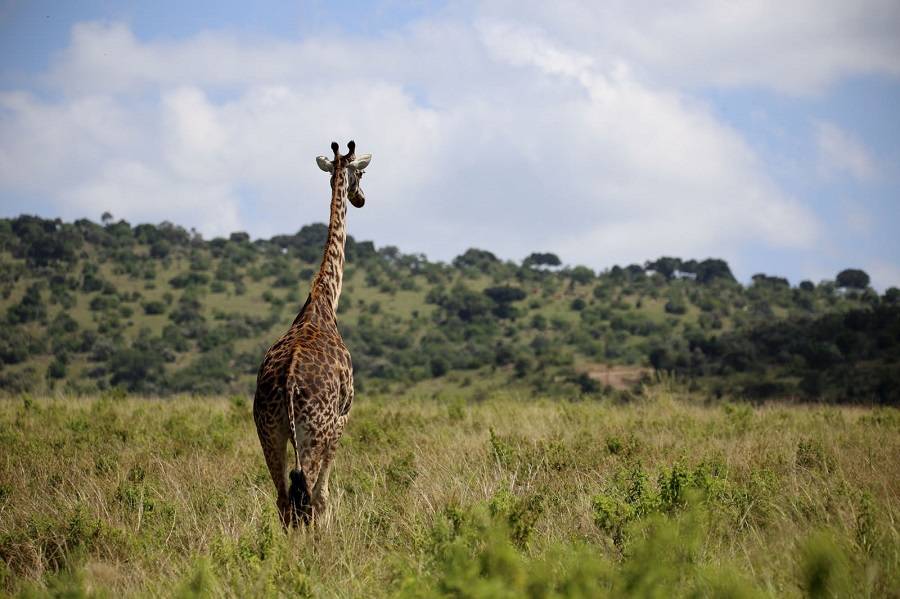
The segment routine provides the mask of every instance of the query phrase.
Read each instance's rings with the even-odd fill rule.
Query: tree
[[[869,276],[865,271],[858,269],[846,269],[837,274],[836,280],[837,285],[842,288],[865,289],[869,284],[870,280]]]
[[[77,258],[77,250],[81,247],[83,240],[81,233],[74,225],[62,223],[59,219],[49,220],[34,216],[22,215],[10,221],[10,229],[17,239],[17,244],[12,248],[14,256],[27,259],[30,265],[45,266],[58,262],[74,262]]]
[[[154,383],[163,377],[163,361],[162,352],[151,344],[138,341],[130,348],[117,350],[108,361],[111,374],[110,383],[115,386],[123,386],[130,391],[137,391],[151,387]]]
[[[624,279],[626,271],[616,264],[612,266],[606,274],[608,277],[614,281],[620,281]]]
[[[0,364],[16,364],[24,361],[28,358],[29,350],[26,343],[22,343],[21,332],[16,328],[9,326],[0,327]]]
[[[113,215],[108,211],[104,211],[101,216],[101,221],[105,227],[106,226],[107,226],[111,223],[113,219]]]
[[[561,261],[557,255],[548,252],[544,253],[539,252],[532,253],[523,260],[522,266],[526,267],[543,266],[556,267],[561,265]]]
[[[570,278],[576,283],[581,284],[588,284],[594,279],[595,275],[594,271],[588,267],[579,265],[573,268],[569,273]]]
[[[18,304],[9,307],[7,311],[7,319],[10,324],[24,323],[43,320],[47,314],[46,307],[41,296],[41,289],[40,284],[34,283],[27,288],[24,295]]]
[[[499,259],[491,252],[474,248],[470,248],[465,253],[454,258],[452,264],[458,268],[473,268],[485,272],[492,266],[500,263]]]
[[[526,297],[526,293],[520,288],[508,286],[497,286],[484,289],[484,294],[491,298],[495,303],[508,303],[521,300]]]
[[[272,237],[269,242],[284,250],[289,249],[304,262],[315,262],[321,259],[323,248],[327,239],[328,231],[328,226],[322,223],[314,223],[303,227],[294,235],[281,235]]]
[[[64,358],[58,355],[48,366],[47,373],[47,378],[53,380],[57,380],[65,378],[67,373],[66,362]]]
[[[143,304],[143,308],[146,315],[156,315],[165,313],[166,308],[166,304],[164,302],[157,300],[151,300]]]
[[[726,261],[719,259],[708,258],[698,263],[693,267],[693,271],[696,276],[696,282],[703,284],[707,284],[718,279],[734,282],[735,278]]]
[[[677,315],[684,315],[687,311],[687,307],[684,303],[680,298],[672,298],[667,301],[664,307],[666,313]]]
[[[485,289],[484,294],[488,296],[495,304],[493,311],[494,315],[500,318],[514,318],[518,315],[518,311],[512,306],[512,302],[520,301],[526,297],[526,293],[520,288],[508,286],[497,286]]]
[[[153,242],[150,247],[149,253],[152,258],[157,259],[164,259],[171,253],[171,244],[164,239],[160,239]]]
[[[770,276],[763,273],[757,273],[752,276],[754,286],[786,287],[785,288],[789,287],[789,282],[786,278],[774,276]]]
[[[637,279],[644,276],[645,272],[644,268],[637,264],[629,264],[625,269],[625,271],[631,279]]]
[[[456,317],[465,322],[473,322],[482,321],[489,317],[491,310],[497,305],[484,294],[469,289],[462,285],[458,285],[448,292],[441,290],[432,290],[426,300],[439,306],[447,317]]]
[[[676,271],[680,269],[682,263],[681,259],[672,257],[664,257],[659,258],[655,261],[649,261],[645,263],[645,269],[654,271],[662,275],[667,279],[671,279]]]

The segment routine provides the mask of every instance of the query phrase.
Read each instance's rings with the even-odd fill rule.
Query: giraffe
[[[326,514],[329,472],[338,442],[348,419],[354,394],[351,357],[337,328],[336,312],[341,291],[344,262],[346,201],[360,209],[366,197],[358,184],[372,155],[355,156],[355,141],[349,141],[349,154],[341,156],[337,142],[332,142],[333,161],[319,155],[316,160],[320,169],[331,174],[331,203],[329,228],[321,265],[313,280],[308,298],[286,333],[267,351],[259,370],[253,408],[254,419],[266,463],[276,489],[278,510],[284,527],[307,524]],[[289,440],[294,448],[294,465],[290,473],[290,488],[286,483],[286,445]]]

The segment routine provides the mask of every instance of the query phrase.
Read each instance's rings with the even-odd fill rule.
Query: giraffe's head
[[[332,174],[331,185],[335,186],[336,174],[343,171],[345,175],[344,179],[347,183],[348,200],[357,208],[361,208],[365,202],[365,195],[359,184],[366,168],[371,160],[371,154],[366,154],[356,157],[355,152],[355,142],[351,140],[348,144],[349,152],[345,155],[340,155],[339,146],[336,142],[332,142],[331,147],[334,154],[334,159],[330,160],[324,156],[318,156],[316,160],[321,170]]]

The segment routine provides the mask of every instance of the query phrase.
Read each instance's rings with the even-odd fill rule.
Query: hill
[[[463,385],[477,377],[553,395],[603,394],[620,396],[638,392],[636,383],[661,370],[690,380],[692,388],[708,397],[791,398],[900,404],[900,291],[892,288],[879,297],[862,271],[844,270],[834,281],[802,282],[794,288],[783,278],[759,273],[748,286],[736,281],[724,260],[663,257],[641,265],[613,266],[599,273],[584,266],[562,267],[557,255],[535,252],[519,263],[502,261],[485,249],[470,249],[447,264],[348,237],[347,266],[339,318],[362,391],[397,391],[445,377]],[[115,390],[148,394],[252,393],[256,370],[266,348],[284,331],[304,301],[328,231],[322,223],[305,226],[295,234],[255,240],[241,232],[210,240],[171,223],[137,225],[107,219],[102,225],[84,219],[71,223],[26,216],[0,220],[0,316],[5,322],[0,335],[0,389],[9,394],[58,390],[81,395]]]

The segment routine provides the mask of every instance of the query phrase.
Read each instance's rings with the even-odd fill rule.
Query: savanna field
[[[337,321],[353,357],[357,398],[331,475],[331,517],[312,528],[283,532],[250,411],[256,373],[264,352],[295,317],[322,255],[326,226],[309,224],[293,234],[253,240],[244,232],[209,241],[176,225],[51,220],[26,215],[0,222],[0,594],[14,596],[605,597],[900,597],[900,458],[900,289],[875,292],[862,270],[850,268],[817,283],[758,273],[744,285],[723,260],[666,258],[596,271],[538,251],[515,263],[473,247],[447,264],[347,237],[347,266]]]
[[[544,398],[506,386],[450,384],[419,386],[399,396],[359,395],[334,465],[331,520],[315,528],[282,533],[246,396],[160,399],[110,392],[92,397],[24,396],[2,399],[0,412],[0,590],[12,596],[86,596],[547,597],[690,596],[765,597],[900,597],[900,536],[897,523],[900,480],[900,412],[893,408],[709,402],[666,378],[629,401],[601,398],[572,401]]]

